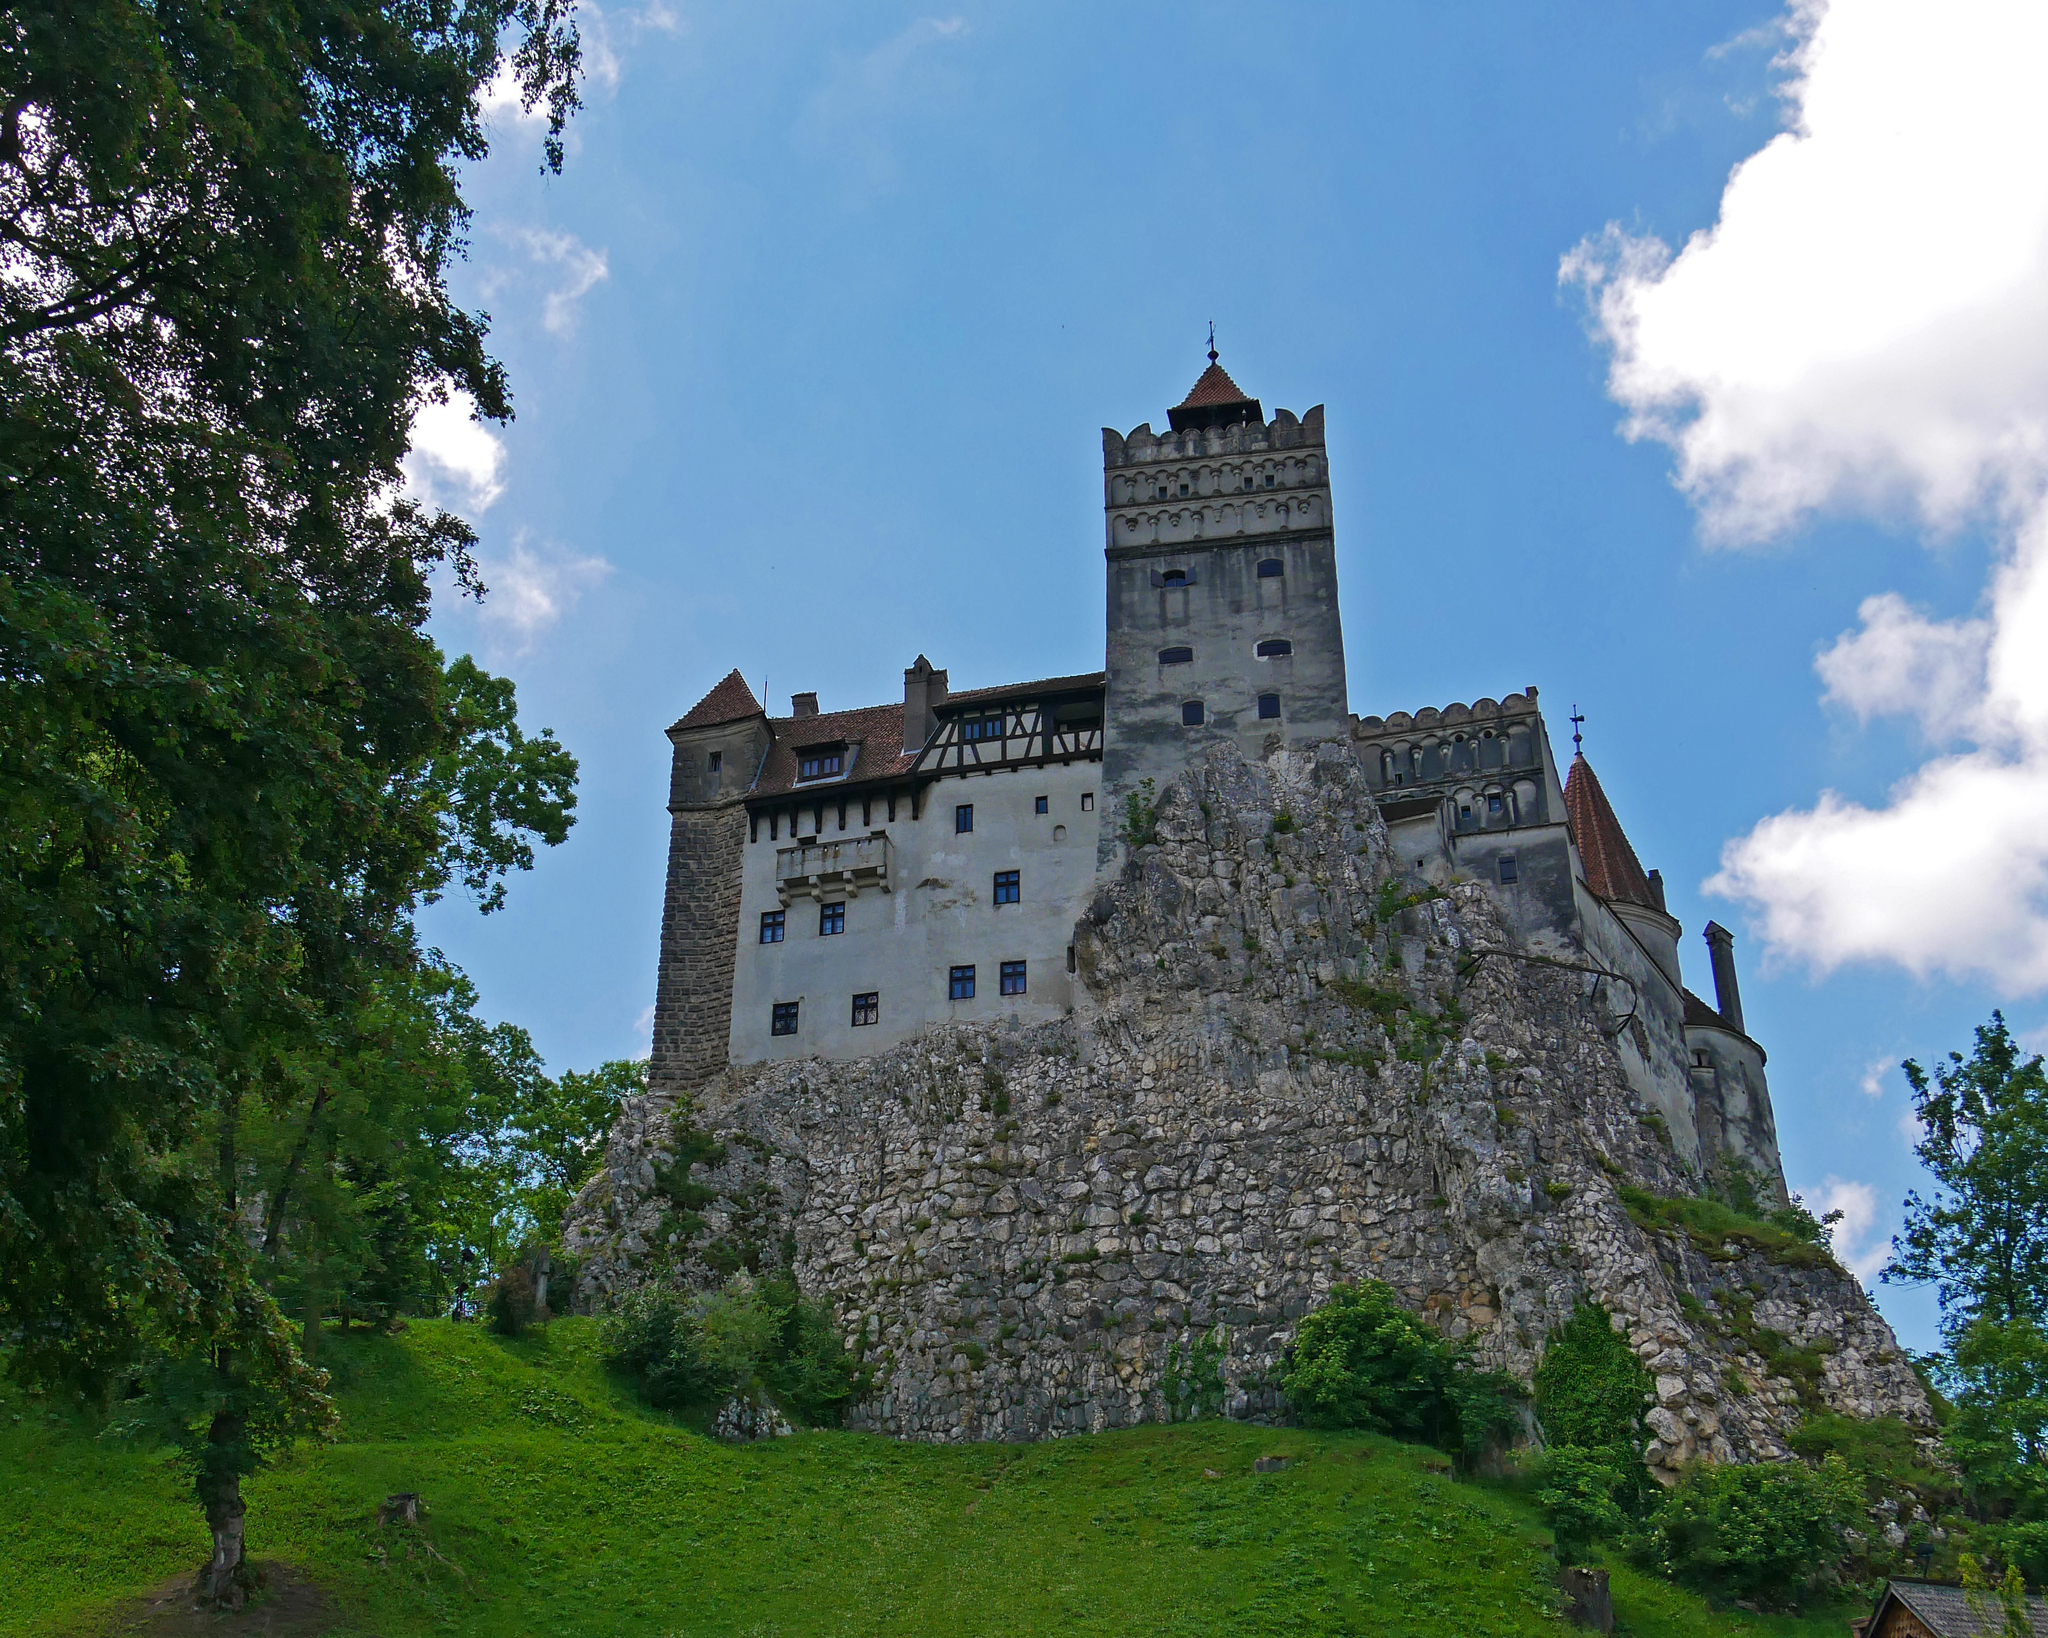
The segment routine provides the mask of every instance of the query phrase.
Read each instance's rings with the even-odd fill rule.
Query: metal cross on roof
[[[1580,730],[1586,719],[1577,706],[1575,701],[1569,720],[1575,724],[1574,738],[1575,754],[1582,754],[1582,734]]]
[[[1217,362],[1219,356],[1215,344],[1214,324],[1212,319],[1209,324],[1209,336],[1208,357],[1212,365]]]

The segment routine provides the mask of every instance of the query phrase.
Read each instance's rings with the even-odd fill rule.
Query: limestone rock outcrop
[[[656,1090],[627,1107],[565,1227],[586,1308],[653,1275],[707,1284],[739,1266],[789,1266],[873,1367],[876,1386],[852,1424],[925,1440],[1026,1439],[1172,1418],[1202,1408],[1260,1420],[1285,1414],[1275,1378],[1295,1323],[1335,1282],[1375,1277],[1486,1362],[1528,1377],[1549,1332],[1588,1299],[1606,1306],[1656,1381],[1651,1465],[1773,1458],[1808,1408],[1932,1423],[1925,1395],[1895,1339],[1853,1278],[1818,1249],[1757,1236],[1720,1240],[1665,1223],[1658,1202],[1702,1191],[1626,1081],[1615,1044],[1625,992],[1582,955],[1518,943],[1478,883],[1435,894],[1399,874],[1354,752],[1336,743],[1251,763],[1220,745],[1158,795],[1155,830],[1100,889],[1075,937],[1087,1001],[1056,1025],[938,1029],[874,1059],[730,1069],[689,1091]]]

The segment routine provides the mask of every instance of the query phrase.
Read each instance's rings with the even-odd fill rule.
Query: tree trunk
[[[205,1607],[239,1609],[254,1581],[245,1556],[245,1505],[240,1492],[240,1477],[233,1449],[239,1442],[242,1431],[239,1419],[224,1410],[216,1413],[209,1430],[209,1448],[198,1484],[212,1542],[212,1556],[202,1570],[195,1591],[198,1602]]]

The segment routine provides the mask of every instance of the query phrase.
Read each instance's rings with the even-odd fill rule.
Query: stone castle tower
[[[1253,760],[1275,742],[1309,743],[1343,736],[1348,712],[1327,454],[1321,405],[1300,418],[1279,409],[1271,422],[1220,366],[1212,341],[1209,367],[1169,415],[1170,431],[1155,436],[1148,422],[1125,435],[1103,428],[1107,567],[1105,784],[1117,799],[1148,777],[1163,783],[1187,764],[1191,742],[1219,734],[1232,736]]]

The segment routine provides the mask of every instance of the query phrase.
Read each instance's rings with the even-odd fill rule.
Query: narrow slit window
[[[786,911],[778,910],[762,912],[760,918],[759,942],[763,944],[784,942],[785,932]]]
[[[709,753],[708,763],[709,771],[714,772],[720,771],[722,766],[722,752],[715,750]]]
[[[879,1017],[878,992],[866,992],[852,995],[851,1024],[855,1027],[870,1026],[878,1023]]]
[[[975,967],[971,965],[955,965],[949,969],[949,999],[955,1001],[975,998]]]
[[[1020,870],[996,871],[993,880],[993,902],[997,905],[1020,903]]]
[[[773,1036],[795,1036],[798,1032],[799,1002],[775,1002],[772,1009],[771,1032]]]
[[[844,902],[823,904],[820,911],[820,936],[828,936],[844,934],[846,907]]]
[[[1000,965],[1000,993],[1006,996],[1026,994],[1026,962],[1022,960],[1003,961]]]
[[[1282,717],[1280,697],[1276,694],[1260,694],[1257,703],[1257,713],[1260,720],[1273,720]]]
[[[1257,570],[1257,578],[1282,578],[1284,574],[1284,562],[1276,557],[1258,561]]]
[[[1161,666],[1190,663],[1194,660],[1194,652],[1191,646],[1172,646],[1159,651],[1158,659]]]
[[[1182,721],[1184,726],[1202,726],[1205,721],[1205,711],[1203,701],[1187,701],[1182,705]]]
[[[1261,658],[1269,658],[1290,656],[1293,650],[1291,641],[1286,639],[1266,639],[1259,642],[1256,647],[1256,655]]]
[[[970,833],[974,830],[973,808],[971,804],[957,805],[955,811],[955,824],[956,834]]]

